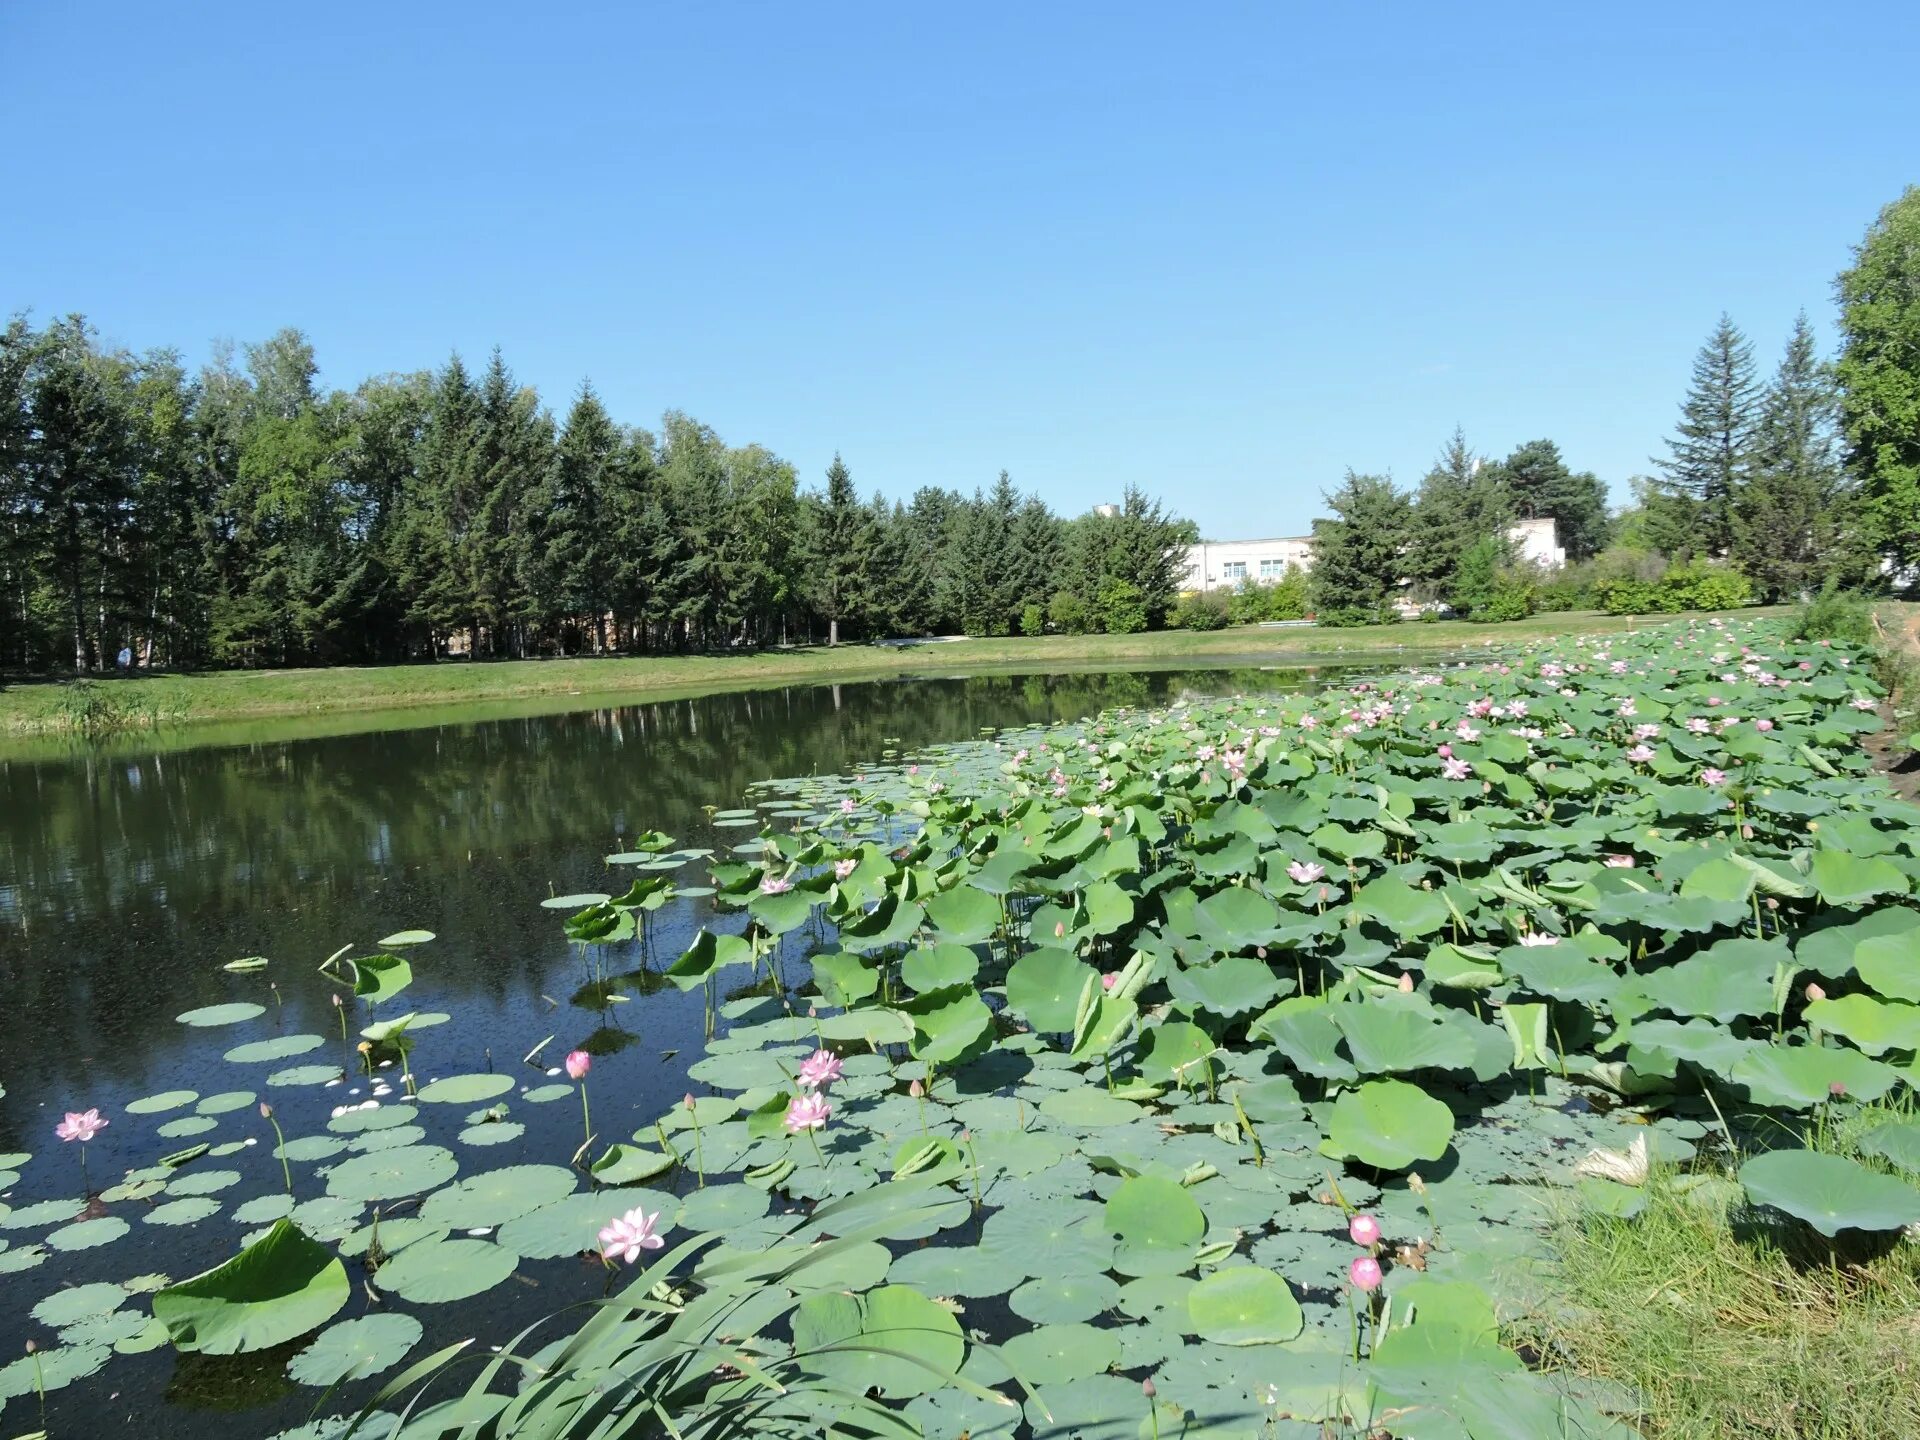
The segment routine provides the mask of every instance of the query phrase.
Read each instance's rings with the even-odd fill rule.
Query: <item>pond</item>
[[[4,1195],[13,1208],[78,1194],[78,1179],[51,1133],[63,1110],[94,1106],[118,1120],[86,1146],[96,1187],[189,1143],[274,1143],[256,1097],[284,1109],[290,1135],[323,1131],[329,1107],[364,1100],[372,1082],[271,1089],[266,1077],[311,1061],[352,1062],[321,961],[415,927],[436,933],[399,1008],[444,1011],[453,1018],[422,1037],[413,1062],[420,1079],[496,1070],[533,1089],[571,1048],[594,1052],[594,1127],[604,1140],[623,1140],[688,1089],[687,1070],[701,1056],[703,1001],[638,972],[622,982],[627,1003],[606,1003],[543,898],[625,888],[632,872],[611,872],[604,858],[647,829],[665,831],[681,846],[721,851],[756,832],[714,817],[713,810],[754,804],[749,785],[773,777],[843,772],[933,743],[1189,696],[1299,689],[1336,672],[1259,669],[981,677],[802,687],[508,719],[415,717],[401,730],[173,749],[142,741],[0,764],[0,984],[8,1019],[0,1062],[0,1150],[38,1156]],[[159,1349],[113,1360],[112,1384],[79,1383],[46,1396],[47,1428],[58,1434],[109,1421],[151,1425],[160,1396],[206,1436],[258,1436],[304,1420],[317,1395],[285,1379],[286,1349],[226,1359]],[[60,1259],[59,1273],[9,1275],[0,1324],[0,1357],[51,1337],[26,1311],[49,1286],[164,1272],[177,1280],[224,1258],[249,1226],[233,1214],[258,1193],[235,1188],[209,1217],[176,1227],[146,1222],[144,1202],[104,1208],[134,1220],[124,1239]],[[499,1335],[605,1286],[599,1266],[579,1259],[531,1264],[477,1299],[433,1307],[422,1350],[462,1334]],[[581,1139],[579,1108],[570,1100],[513,1107],[525,1130],[489,1158],[565,1165]],[[679,954],[712,907],[699,897],[673,901],[653,922],[656,969]],[[242,1040],[325,1036],[323,1050],[239,1068],[220,1057]],[[182,1026],[175,1015],[228,1002],[256,1002],[266,1013],[231,1031]],[[175,1090],[195,1092],[167,1115],[126,1116],[127,1105]],[[37,1413],[31,1396],[9,1402],[9,1434]],[[254,955],[269,962],[249,972],[222,968]]]

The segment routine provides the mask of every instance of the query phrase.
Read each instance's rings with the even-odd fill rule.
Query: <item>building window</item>
[[[1248,572],[1246,562],[1240,561],[1224,562],[1223,569],[1223,578],[1229,581],[1236,581],[1246,578]]]
[[[1260,563],[1259,574],[1262,579],[1277,579],[1283,576],[1287,567],[1285,561],[1276,559],[1263,559]]]

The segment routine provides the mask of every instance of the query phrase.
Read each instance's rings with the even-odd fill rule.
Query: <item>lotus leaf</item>
[[[351,1288],[342,1262],[308,1237],[289,1219],[281,1219],[261,1238],[224,1263],[189,1280],[162,1289],[153,1296],[153,1311],[178,1349],[217,1355],[244,1353],[279,1345],[323,1325],[349,1301]]]
[[[1235,1265],[1214,1272],[1200,1280],[1188,1294],[1188,1310],[1192,1330],[1203,1339],[1232,1346],[1280,1343],[1294,1339],[1304,1329],[1304,1315],[1286,1280],[1271,1271],[1250,1265]]]
[[[1740,1167],[1739,1178],[1754,1204],[1769,1205],[1801,1219],[1825,1236],[1834,1237],[1841,1229],[1892,1230],[1920,1222],[1920,1191],[1901,1180],[1876,1173],[1846,1157],[1801,1150],[1776,1150],[1750,1158]]]
[[[1438,1161],[1445,1153],[1453,1135],[1454,1122],[1451,1109],[1416,1086],[1398,1080],[1374,1080],[1341,1094],[1333,1105],[1327,1125],[1326,1153],[1339,1157],[1350,1157],[1382,1170],[1403,1170],[1420,1161]]]

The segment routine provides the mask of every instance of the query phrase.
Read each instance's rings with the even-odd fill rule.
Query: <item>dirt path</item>
[[[1883,774],[1896,794],[1912,803],[1920,803],[1920,753],[1909,749],[1894,712],[1895,693],[1881,703],[1882,729],[1862,738],[1876,769]],[[1878,606],[1874,613],[1874,625],[1883,646],[1896,649],[1909,668],[1920,664],[1920,605]]]

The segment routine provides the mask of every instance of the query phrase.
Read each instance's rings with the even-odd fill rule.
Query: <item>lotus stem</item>
[[[583,1076],[579,1086],[583,1117],[583,1132],[585,1137],[580,1153],[583,1153],[590,1148],[593,1137],[591,1127],[588,1093],[588,1088]]]
[[[276,1152],[281,1161],[285,1186],[288,1195],[292,1197],[293,1191],[289,1163],[285,1153],[285,1145],[284,1134],[271,1105],[263,1101],[259,1106],[260,1114],[272,1125],[277,1141]]]

